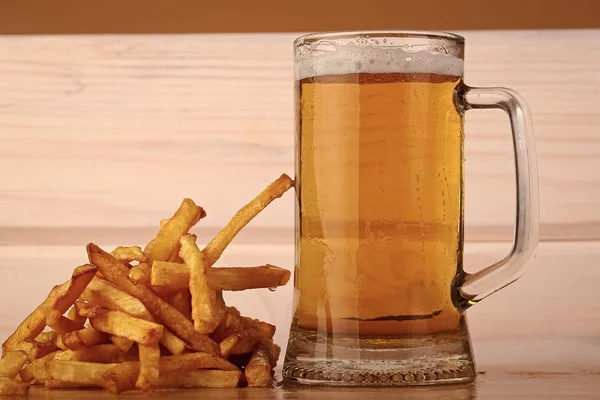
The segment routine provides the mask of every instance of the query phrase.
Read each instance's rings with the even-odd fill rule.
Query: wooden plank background
[[[0,341],[45,295],[53,284],[64,281],[73,267],[86,260],[83,245],[91,240],[108,247],[118,244],[145,244],[158,229],[158,221],[172,214],[183,196],[192,197],[206,208],[209,215],[196,230],[203,243],[227,221],[236,210],[282,172],[293,173],[292,41],[296,34],[182,35],[26,36],[0,38],[0,273]],[[529,102],[533,115],[539,153],[542,239],[538,258],[524,279],[468,311],[475,341],[528,337],[599,337],[600,299],[598,295],[600,244],[600,30],[563,31],[461,32],[467,37],[466,82],[472,85],[503,85],[519,91]],[[502,113],[468,111],[466,118],[466,163],[467,266],[474,271],[502,257],[509,249],[514,213],[514,176],[508,120]],[[262,213],[233,244],[220,264],[236,265],[269,262],[292,268],[293,258],[293,198],[290,193]],[[229,300],[254,315],[279,324],[278,341],[284,344],[291,306],[291,286],[274,292],[234,293]]]
[[[371,0],[367,2],[359,0],[303,0],[299,2],[275,0],[232,0],[210,1],[184,0],[105,0],[101,1],[59,0],[48,1],[32,0],[5,0],[0,3],[0,34],[15,34],[161,33],[299,32],[304,31],[389,29],[438,30],[492,29],[551,29],[600,28],[600,3],[595,0],[573,0],[566,2],[559,0],[507,0],[499,1],[463,0],[431,0],[423,2],[404,0]]]

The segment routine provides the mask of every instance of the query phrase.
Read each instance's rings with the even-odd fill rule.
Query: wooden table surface
[[[92,240],[107,249],[126,244],[145,245],[157,232],[159,220],[171,215],[183,197],[190,197],[207,210],[208,216],[193,232],[205,244],[244,203],[282,172],[293,174],[293,68],[291,43],[298,34],[267,34],[263,35],[133,35],[0,37],[0,180],[0,340],[4,340],[24,317],[43,300],[52,286],[67,279],[74,267],[86,261],[84,245]],[[562,31],[466,32],[466,82],[475,86],[509,86],[525,96],[533,113],[540,173],[541,237],[538,256],[521,280],[467,311],[480,376],[475,385],[422,389],[346,390],[342,389],[208,390],[157,393],[154,397],[250,399],[369,397],[386,398],[600,398],[600,173],[600,30]],[[465,266],[469,273],[491,264],[510,252],[514,227],[514,163],[508,121],[500,111],[467,112],[466,123]],[[293,196],[289,193],[250,223],[219,260],[219,266],[259,265],[266,262],[293,269]],[[293,302],[291,284],[272,293],[267,290],[226,293],[226,302],[245,314],[277,324],[276,343],[285,346]],[[65,392],[34,389],[32,398],[63,399]],[[115,398],[109,393],[69,391],[71,398]]]
[[[600,398],[600,339],[577,339],[545,340],[500,340],[479,342],[475,349],[478,372],[476,383],[472,384],[433,386],[414,388],[348,388],[312,387],[294,384],[282,384],[273,389],[203,389],[169,390],[155,392],[153,398],[201,399],[261,399],[366,399],[373,397],[380,399],[511,399],[516,398],[539,399],[558,399],[563,398],[586,399]],[[76,390],[47,390],[37,387],[30,392],[30,398],[42,398],[51,400],[64,398],[87,400],[117,398],[117,396],[104,391]],[[146,398],[142,392],[126,392],[118,397],[129,398]],[[276,378],[281,379],[280,370]]]

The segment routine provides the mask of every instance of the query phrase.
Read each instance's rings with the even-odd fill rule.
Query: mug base
[[[291,332],[283,368],[283,377],[285,381],[309,385],[346,386],[410,386],[467,383],[475,379],[476,372],[468,336],[466,329],[454,334],[434,335],[416,338],[328,338],[293,327]]]

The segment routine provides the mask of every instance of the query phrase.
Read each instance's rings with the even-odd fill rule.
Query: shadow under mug
[[[467,308],[519,278],[536,253],[538,234],[538,179],[531,119],[525,103],[516,92],[503,88],[472,88],[463,83],[464,39],[458,35],[434,32],[344,32],[303,36],[294,41],[295,61],[296,151],[296,251],[294,313],[283,370],[284,379],[305,384],[399,386],[473,381],[476,372],[464,313]],[[507,113],[512,126],[517,182],[517,206],[514,245],[508,257],[472,275],[463,272],[464,114],[468,109],[499,108]]]

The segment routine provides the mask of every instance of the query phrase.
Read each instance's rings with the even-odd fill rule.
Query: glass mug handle
[[[456,93],[456,100],[458,105],[462,110],[479,109],[503,109],[508,115],[511,125],[515,158],[516,182],[516,198],[517,202],[514,241],[512,249],[506,257],[490,266],[472,274],[467,274],[459,291],[465,308],[478,302],[515,281],[522,276],[527,265],[535,256],[538,244],[539,224],[539,201],[537,163],[533,131],[530,112],[525,102],[519,94],[512,90],[504,88],[473,88],[461,84]]]

